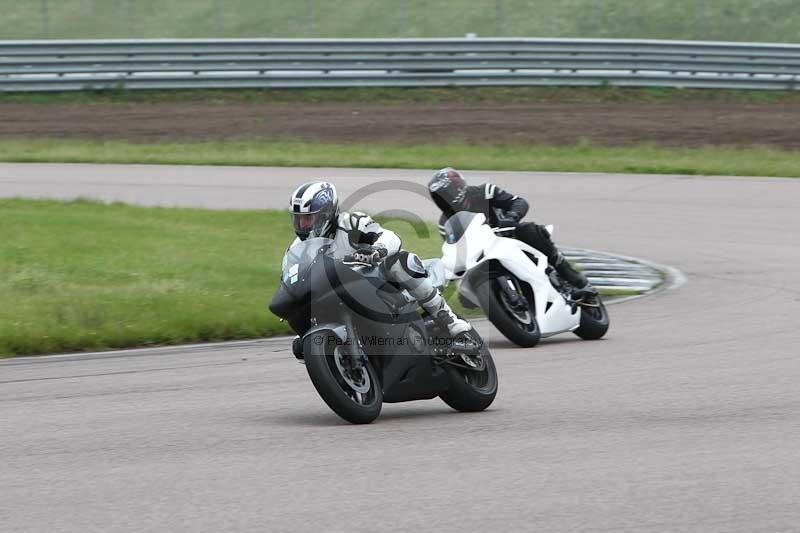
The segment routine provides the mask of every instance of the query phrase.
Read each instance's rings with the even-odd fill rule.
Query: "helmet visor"
[[[319,218],[319,211],[314,213],[292,213],[292,217],[294,229],[297,233],[310,234],[314,229]]]
[[[429,184],[429,191],[436,202],[457,207],[464,201],[466,192],[466,183],[461,174],[453,169],[448,168],[437,172],[432,180]]]
[[[322,237],[328,228],[331,217],[331,213],[327,210],[323,209],[312,213],[292,213],[293,226],[296,234],[303,239],[310,237]]]

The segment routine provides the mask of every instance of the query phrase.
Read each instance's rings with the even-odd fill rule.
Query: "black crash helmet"
[[[440,170],[435,173],[429,182],[428,189],[432,199],[441,210],[446,213],[452,213],[460,210],[463,206],[467,189],[467,184],[463,177],[457,170],[448,167]]]

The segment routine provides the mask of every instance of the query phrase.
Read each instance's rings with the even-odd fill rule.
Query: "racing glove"
[[[387,254],[386,248],[378,246],[362,246],[352,254],[345,257],[342,263],[349,265],[360,265],[373,266],[380,262]]]
[[[520,217],[519,213],[512,211],[503,211],[498,209],[496,212],[497,218],[497,223],[498,227],[506,228],[507,227],[515,227],[519,222],[521,217]]]

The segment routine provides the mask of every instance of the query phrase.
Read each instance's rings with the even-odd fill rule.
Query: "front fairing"
[[[290,289],[303,282],[305,273],[312,267],[314,263],[320,260],[322,255],[330,253],[333,245],[333,240],[326,238],[313,238],[294,243],[287,251],[283,258],[282,267],[281,282]]]
[[[442,246],[443,255],[442,259],[448,279],[456,279],[475,266],[483,259],[485,249],[490,246],[496,237],[491,227],[485,224],[485,215],[478,213],[469,213],[461,212],[450,218],[445,225],[446,241]]]
[[[297,242],[289,248],[283,258],[280,284],[270,305],[270,310],[278,316],[287,320],[296,314],[298,307],[306,306],[310,303],[313,284],[309,278],[309,274],[317,267],[321,266],[321,262],[331,249],[332,240],[323,238],[314,238]]]
[[[287,251],[283,264],[280,285],[270,306],[271,311],[278,316],[288,320],[298,314],[298,308],[303,307],[305,314],[318,320],[340,317],[344,309],[364,318],[379,323],[389,323],[417,319],[416,307],[406,300],[398,291],[387,284],[379,267],[354,267],[343,264],[337,256],[337,248],[330,239],[317,238],[297,243]]]

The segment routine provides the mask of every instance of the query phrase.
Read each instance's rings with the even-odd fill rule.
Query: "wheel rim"
[[[509,301],[505,293],[501,292],[499,296],[504,308],[511,317],[523,327],[527,331],[533,330],[533,317],[529,309],[523,311],[515,310]]]
[[[604,307],[602,303],[598,303],[598,305],[584,306],[581,307],[581,312],[585,314],[591,319],[597,322],[603,322],[606,316],[606,312]]]
[[[470,369],[477,370],[481,370],[485,363],[483,360],[483,355],[473,356],[465,354],[460,354],[461,359]]]
[[[462,367],[458,368],[458,370],[465,382],[474,388],[480,390],[487,389],[490,381],[488,365],[481,371],[468,370]]]
[[[356,368],[351,364],[351,356],[343,353],[338,346],[334,351],[333,355],[327,357],[329,366],[337,382],[343,391],[351,400],[360,405],[364,406],[368,406],[374,403],[376,398],[375,388],[366,363],[363,364]]]
[[[480,390],[487,389],[490,384],[490,367],[483,352],[478,357],[462,354],[461,353],[460,358],[466,365],[454,365],[454,367],[464,380],[468,384],[474,388]],[[483,368],[473,370],[476,366]]]
[[[587,314],[592,318],[596,320],[602,319],[602,312],[599,307],[591,306],[583,307],[583,311]]]

